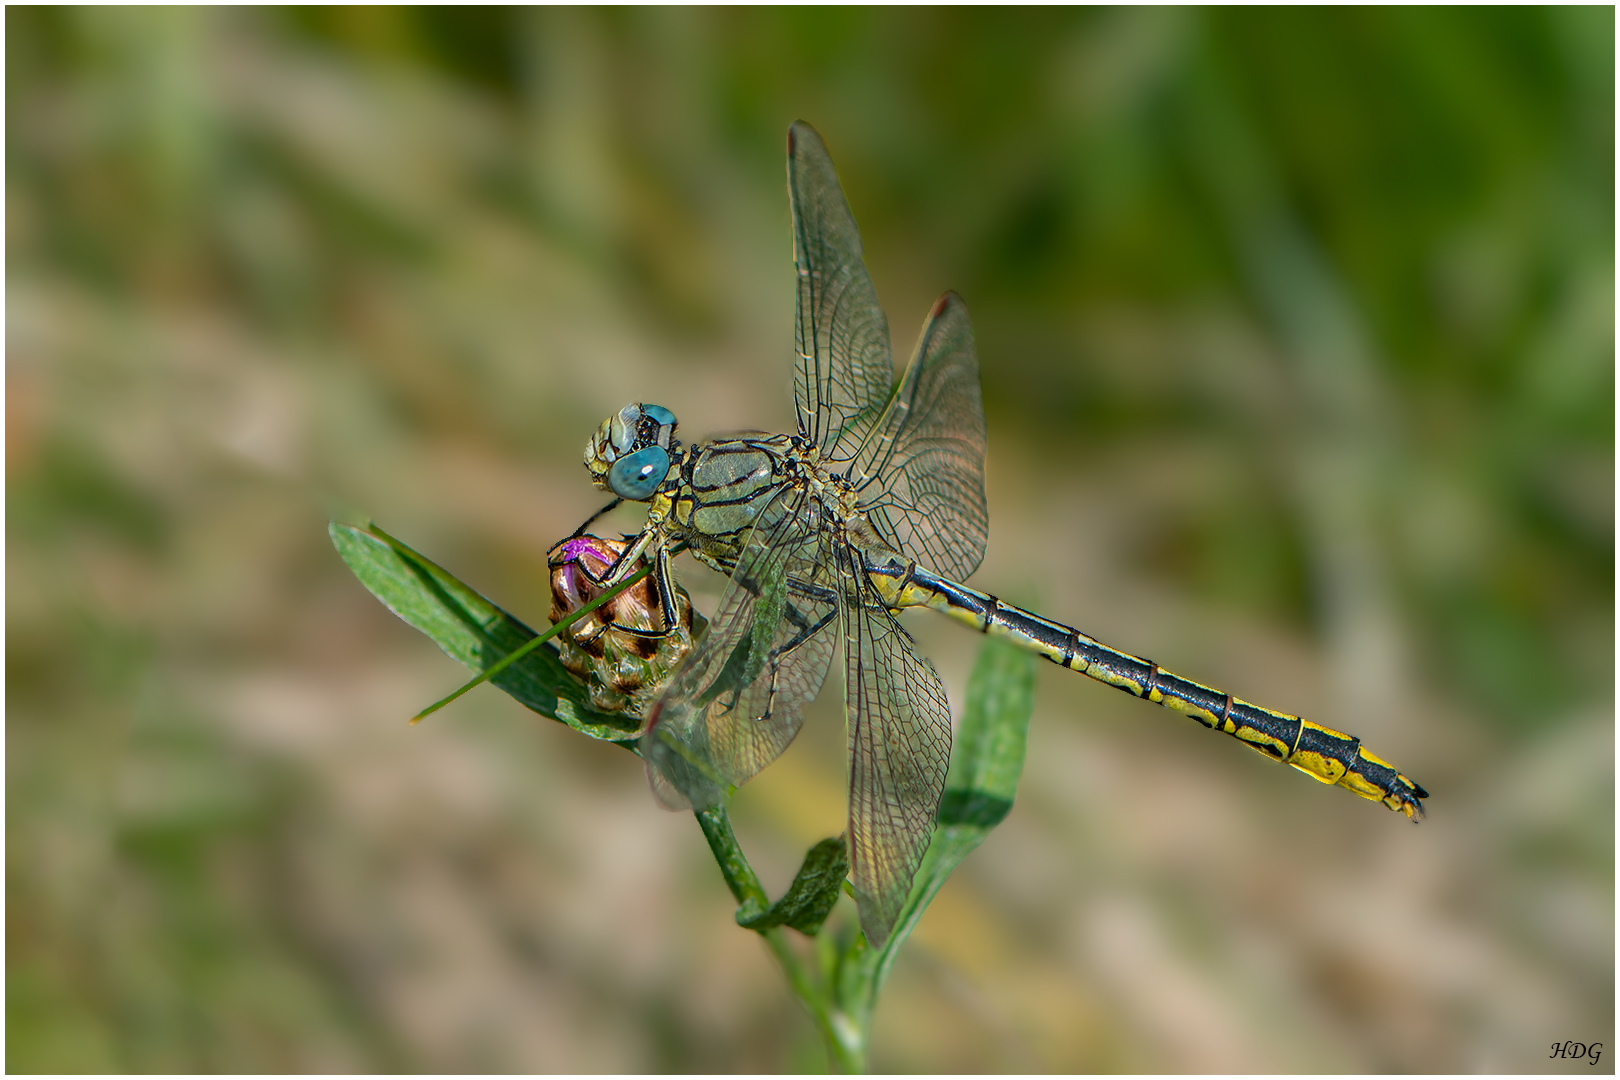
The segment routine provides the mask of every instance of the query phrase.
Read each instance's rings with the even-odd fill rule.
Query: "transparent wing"
[[[858,455],[850,471],[869,521],[892,547],[947,577],[964,580],[978,568],[987,541],[988,519],[984,490],[985,425],[971,323],[962,299],[950,291],[937,301],[926,320],[916,349],[880,427]]]
[[[912,639],[858,575],[860,568],[845,562],[851,597],[844,608],[847,728],[850,747],[850,803],[849,844],[851,875],[863,929],[873,946],[884,943],[897,918],[931,838],[949,763],[951,736],[949,709],[944,689],[931,663],[916,653]]]
[[[800,434],[822,449],[825,460],[847,460],[866,439],[890,398],[894,373],[887,322],[863,262],[859,235],[823,141],[813,128],[801,121],[791,125],[788,143],[788,170],[798,288],[797,299],[795,396]]]
[[[803,707],[816,697],[825,678],[836,639],[837,595],[818,580],[831,574],[823,567],[816,503],[806,495],[788,492],[767,508],[745,543],[708,631],[676,673],[653,709],[641,746],[655,793],[667,807],[719,805],[729,786],[741,785],[779,756],[800,730]]]

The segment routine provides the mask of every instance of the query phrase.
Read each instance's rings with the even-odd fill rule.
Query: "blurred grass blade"
[[[431,638],[446,654],[477,672],[487,671],[538,635],[534,631],[429,560],[375,526],[362,527],[333,522],[328,528],[335,548],[359,581],[396,615]],[[633,717],[603,713],[592,708],[582,684],[563,667],[553,646],[547,642],[512,663],[489,681],[530,709],[592,737],[632,745],[638,721]]]
[[[895,957],[922,914],[952,872],[1010,812],[1021,774],[1034,693],[1035,656],[996,638],[988,638],[982,648],[970,678],[963,718],[955,741],[935,833],[894,930],[877,957],[870,988],[874,1000]]]
[[[841,836],[820,841],[809,850],[800,869],[783,897],[764,912],[749,915],[744,908],[739,910],[737,921],[742,927],[758,930],[784,925],[811,936],[817,933],[837,900],[848,872],[847,846]]]

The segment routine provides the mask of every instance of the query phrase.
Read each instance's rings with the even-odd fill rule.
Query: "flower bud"
[[[673,625],[666,625],[658,576],[649,575],[562,631],[556,640],[563,665],[587,685],[592,706],[603,712],[624,712],[642,719],[693,644],[693,612],[688,594],[676,585],[672,599]],[[548,553],[552,595],[551,621],[560,622],[602,594],[604,580],[628,544],[584,534],[561,542]]]

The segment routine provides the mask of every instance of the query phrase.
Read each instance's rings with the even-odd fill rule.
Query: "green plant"
[[[880,948],[871,948],[857,927],[826,922],[841,891],[848,891],[845,846],[841,838],[828,838],[811,847],[786,894],[772,903],[737,841],[724,806],[694,814],[737,903],[736,922],[762,936],[787,977],[792,993],[809,1011],[825,1043],[831,1064],[842,1072],[865,1071],[873,1009],[898,952],[950,874],[1009,812],[1020,777],[1033,698],[1033,655],[988,638],[973,671],[933,837],[893,933]],[[634,718],[592,709],[584,684],[566,670],[548,639],[571,619],[538,634],[441,568],[376,527],[333,523],[328,530],[339,553],[358,579],[393,612],[431,638],[442,649],[529,708],[592,738],[608,740],[639,754]],[[809,948],[794,941],[787,930],[809,939]]]

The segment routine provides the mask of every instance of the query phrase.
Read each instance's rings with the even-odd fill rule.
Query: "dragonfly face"
[[[669,473],[678,445],[672,438],[677,422],[673,413],[661,406],[650,404],[631,404],[603,422],[586,447],[584,459],[596,486],[628,501],[645,501],[654,495]]]

